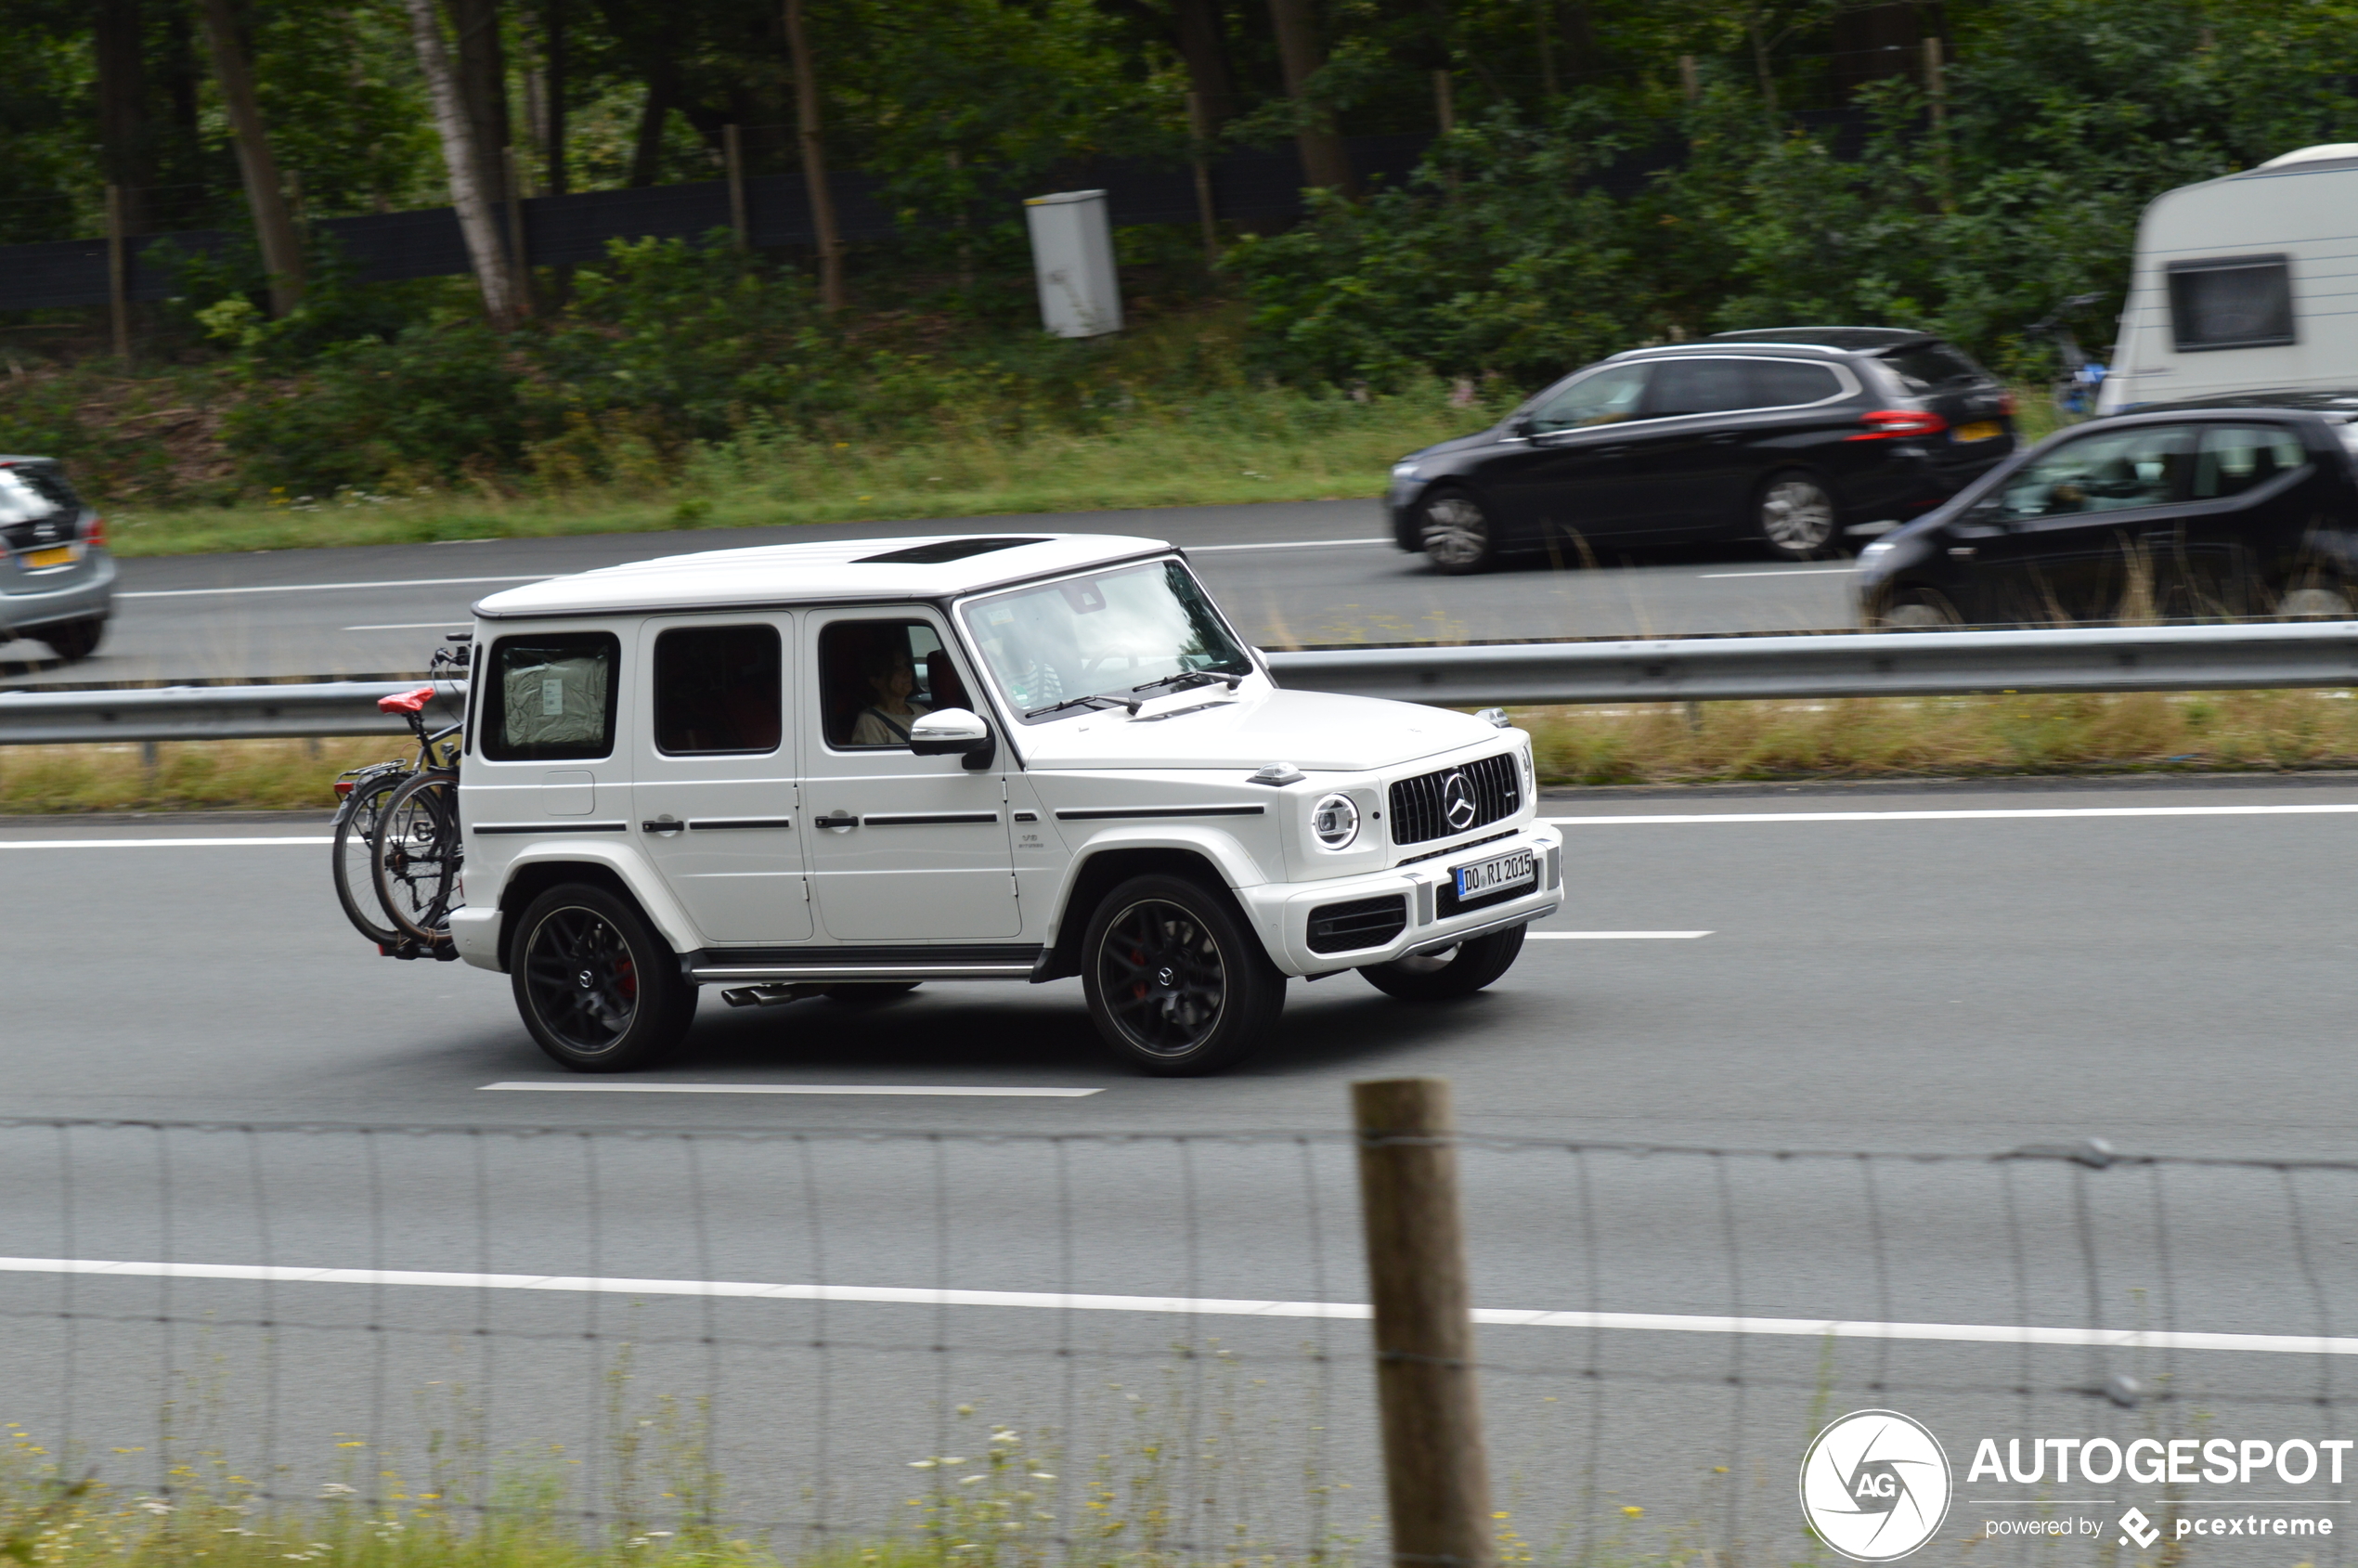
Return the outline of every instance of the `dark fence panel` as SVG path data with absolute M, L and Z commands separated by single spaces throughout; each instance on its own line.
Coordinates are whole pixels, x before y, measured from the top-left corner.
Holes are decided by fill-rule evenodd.
M 730 224 L 728 188 L 722 180 L 526 200 L 524 205 L 525 249 L 536 266 L 596 262 L 611 240 L 700 236 Z M 321 220 L 313 227 L 338 245 L 363 282 L 465 274 L 471 268 L 454 210 L 447 207 Z M 106 305 L 109 298 L 107 243 L 96 238 L 0 248 L 0 312 Z M 1193 223 L 1198 215 L 1192 171 L 1187 166 L 1133 160 L 1110 160 L 1057 173 L 1038 188 L 1106 188 L 1116 224 Z M 1302 212 L 1301 168 L 1293 148 L 1230 151 L 1212 165 L 1213 205 L 1224 220 L 1282 223 Z M 763 247 L 809 246 L 815 242 L 804 177 L 797 174 L 751 177 L 745 183 L 751 242 Z M 855 243 L 887 240 L 903 231 L 878 176 L 840 172 L 830 176 L 843 236 Z M 175 291 L 172 268 L 151 250 L 162 243 L 182 253 L 218 253 L 238 237 L 221 229 L 135 238 L 130 296 L 138 301 L 164 300 Z M 1420 134 L 1353 138 L 1353 160 L 1364 181 L 1405 183 L 1430 140 Z

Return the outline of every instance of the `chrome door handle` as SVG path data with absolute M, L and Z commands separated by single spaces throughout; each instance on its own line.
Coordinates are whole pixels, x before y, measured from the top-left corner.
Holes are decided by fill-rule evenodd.
M 1708 437 L 1709 445 L 1730 445 L 1740 439 L 1739 432 L 1721 432 Z
M 1631 449 L 1627 445 L 1600 448 L 1595 455 L 1601 459 L 1614 459 L 1626 457 Z
M 812 819 L 814 824 L 823 829 L 837 832 L 847 831 L 857 826 L 859 819 L 853 814 L 847 812 L 839 812 L 835 814 L 817 816 Z
M 651 835 L 667 836 L 680 832 L 687 824 L 675 819 L 664 818 L 663 819 L 644 821 L 641 824 L 643 832 Z

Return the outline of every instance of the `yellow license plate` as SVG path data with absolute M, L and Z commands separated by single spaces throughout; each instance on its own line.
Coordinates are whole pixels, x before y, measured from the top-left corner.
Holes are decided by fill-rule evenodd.
M 37 569 L 70 564 L 74 559 L 74 551 L 71 545 L 32 551 L 25 557 L 25 564 L 28 569 Z
M 1976 442 L 1995 438 L 2002 434 L 2002 427 L 1997 421 L 1975 421 L 1957 426 L 1954 433 L 1954 439 L 1961 443 Z

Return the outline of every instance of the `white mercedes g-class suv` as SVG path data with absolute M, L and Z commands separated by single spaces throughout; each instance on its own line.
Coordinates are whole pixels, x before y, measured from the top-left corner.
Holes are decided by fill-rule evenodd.
M 510 589 L 477 604 L 471 708 L 459 786 L 465 897 L 449 914 L 450 941 L 467 963 L 509 973 L 525 1025 L 551 1057 L 587 1072 L 641 1066 L 684 1032 L 703 985 L 737 1005 L 889 995 L 927 980 L 1081 978 L 1097 1029 L 1147 1072 L 1193 1074 L 1233 1061 L 1269 1031 L 1288 980 L 1357 969 L 1382 991 L 1410 1000 L 1462 995 L 1495 981 L 1519 953 L 1525 926 L 1561 903 L 1561 836 L 1535 820 L 1530 738 L 1494 720 L 1419 706 L 1278 689 L 1172 546 L 1142 538 L 1027 536 L 846 540 L 680 555 Z

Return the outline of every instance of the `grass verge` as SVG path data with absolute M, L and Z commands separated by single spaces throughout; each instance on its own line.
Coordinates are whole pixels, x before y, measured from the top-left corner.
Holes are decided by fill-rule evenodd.
M 1359 402 L 1275 389 L 1224 391 L 1182 407 L 1134 410 L 1094 434 L 1045 430 L 1017 437 L 980 429 L 918 441 L 817 442 L 757 431 L 699 448 L 674 471 L 653 466 L 638 480 L 594 485 L 545 481 L 382 495 L 355 492 L 219 508 L 112 511 L 109 527 L 117 554 L 130 556 L 568 535 L 1375 497 L 1384 488 L 1390 464 L 1405 452 L 1478 428 L 1496 412 L 1451 406 L 1443 388 L 1426 387 L 1414 394 Z
M 1517 719 L 1533 732 L 1543 783 L 1588 785 L 2149 772 L 2266 771 L 2358 767 L 2358 705 L 2348 692 L 2300 691 L 1725 703 L 1521 709 Z M 329 808 L 336 772 L 398 751 L 382 739 L 170 743 L 155 747 L 152 763 L 138 745 L 0 748 L 0 814 Z

